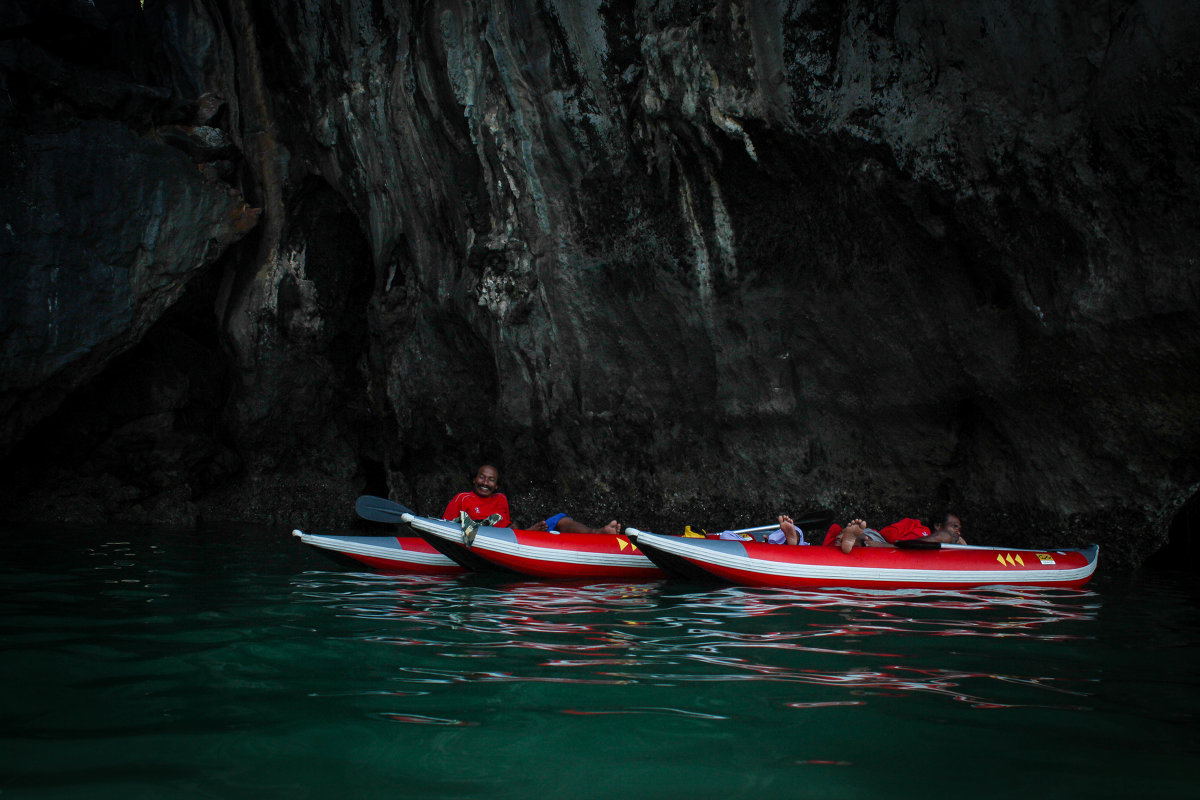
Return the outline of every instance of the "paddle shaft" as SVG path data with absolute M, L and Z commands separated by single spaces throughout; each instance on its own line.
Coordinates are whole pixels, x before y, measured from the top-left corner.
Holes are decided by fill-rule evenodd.
M 922 538 L 899 540 L 892 545 L 901 549 L 920 549 L 925 550 L 948 549 L 971 550 L 1002 550 L 1006 552 L 1021 553 L 1045 553 L 1076 549 L 1078 548 L 1011 548 L 999 546 L 974 545 L 934 542 L 926 541 Z
M 776 524 L 768 525 L 742 529 L 732 530 L 731 533 L 751 533 L 774 530 L 780 527 Z

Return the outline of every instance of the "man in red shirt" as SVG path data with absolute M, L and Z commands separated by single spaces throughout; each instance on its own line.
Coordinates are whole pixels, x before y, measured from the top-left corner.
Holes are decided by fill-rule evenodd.
M 485 464 L 479 468 L 473 480 L 473 490 L 461 492 L 452 498 L 443 513 L 442 520 L 458 520 L 461 512 L 465 512 L 470 519 L 477 521 L 484 520 L 494 514 L 500 514 L 496 527 L 511 527 L 511 518 L 507 497 L 498 490 L 499 471 L 493 466 Z
M 498 527 L 512 527 L 508 498 L 498 490 L 498 470 L 492 465 L 482 465 L 473 480 L 473 490 L 461 492 L 451 499 L 441 518 L 447 520 L 458 520 L 464 511 L 472 521 L 485 521 L 494 514 L 499 514 L 499 520 L 486 523 Z M 531 526 L 528 530 L 553 531 L 576 533 L 599 533 L 620 534 L 621 526 L 615 519 L 603 527 L 592 527 L 578 521 L 565 514 L 559 513 Z
M 932 531 L 917 519 L 907 518 L 891 524 L 877 531 L 870 529 L 865 521 L 858 519 L 851 521 L 844 529 L 836 524 L 831 526 L 824 541 L 825 545 L 838 546 L 847 554 L 856 546 L 870 546 L 874 547 L 891 546 L 898 540 L 922 538 L 926 541 L 957 544 L 966 544 L 962 534 L 961 520 L 953 513 L 946 513 L 941 522 L 935 523 Z

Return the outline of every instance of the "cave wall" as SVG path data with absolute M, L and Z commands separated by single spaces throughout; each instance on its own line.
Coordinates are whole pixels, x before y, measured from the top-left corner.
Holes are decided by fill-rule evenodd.
M 225 394 L 209 457 L 173 505 L 144 494 L 143 519 L 167 514 L 344 526 L 357 492 L 386 492 L 433 513 L 480 460 L 499 461 L 520 522 L 559 508 L 652 528 L 694 523 L 719 527 L 814 505 L 882 520 L 953 505 L 980 540 L 1049 544 L 1102 543 L 1117 563 L 1133 563 L 1163 542 L 1168 521 L 1200 485 L 1196 229 L 1197 10 L 1162 3 L 986 2 L 966 12 L 930 2 L 462 2 L 214 0 L 147 0 L 137 26 L 141 57 L 121 67 L 161 97 L 140 128 L 110 106 L 99 113 L 133 131 L 128 150 L 166 138 L 205 167 L 192 179 L 260 211 L 255 227 L 235 226 L 211 259 L 182 259 L 209 275 L 208 312 L 198 303 L 187 319 L 214 326 Z M 120 344 L 62 364 L 75 389 L 151 328 L 116 320 Z M 215 157 L 197 149 L 196 133 L 162 109 L 182 109 L 229 142 Z M 29 142 L 32 116 L 18 92 L 5 118 L 6 136 Z M 42 373 L 2 386 L 17 406 L 52 384 Z M 59 495 L 48 505 L 44 485 L 25 487 L 41 515 L 75 502 Z M 153 323 L 179 292 L 131 302 Z M 41 441 L 25 419 L 7 440 Z M 6 60 L 6 86 L 31 82 Z M 54 361 L 24 356 L 45 374 Z M 70 205 L 60 190 L 41 204 Z M 84 116 L 75 102 L 59 118 Z

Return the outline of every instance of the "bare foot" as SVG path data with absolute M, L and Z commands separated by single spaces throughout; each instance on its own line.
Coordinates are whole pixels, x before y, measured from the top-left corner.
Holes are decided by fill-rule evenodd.
M 839 540 L 839 544 L 843 553 L 849 554 L 862 537 L 867 527 L 867 523 L 860 519 L 855 519 L 846 526 L 841 533 Z
M 606 525 L 601 528 L 599 532 L 608 534 L 619 535 L 621 532 L 621 525 L 616 520 L 612 520 Z
M 779 527 L 784 533 L 786 544 L 793 545 L 797 545 L 799 541 L 799 537 L 793 519 L 786 515 L 780 515 L 778 518 Z

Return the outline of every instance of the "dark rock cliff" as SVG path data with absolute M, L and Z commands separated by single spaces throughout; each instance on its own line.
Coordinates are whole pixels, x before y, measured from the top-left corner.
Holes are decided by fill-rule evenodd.
M 25 0 L 0 15 L 0 144 L 4 152 L 0 390 L 13 516 L 181 521 L 203 516 L 346 528 L 357 493 L 389 493 L 432 514 L 481 460 L 498 462 L 520 522 L 557 509 L 649 527 L 724 526 L 817 506 L 879 520 L 955 507 L 974 541 L 1102 545 L 1114 563 L 1137 563 L 1166 540 L 1168 526 L 1200 485 L 1200 277 L 1196 277 L 1200 8 L 1137 2 L 990 3 L 951 13 L 935 2 L 503 2 L 156 0 Z

